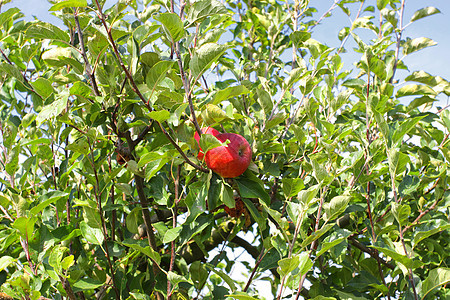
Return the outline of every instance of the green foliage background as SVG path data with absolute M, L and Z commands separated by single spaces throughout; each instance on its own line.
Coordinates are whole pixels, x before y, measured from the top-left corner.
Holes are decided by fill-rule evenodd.
M 0 129 L 2 143 L 0 157 L 0 290 L 15 299 L 273 299 L 446 299 L 450 298 L 449 221 L 450 193 L 448 189 L 450 112 L 446 107 L 435 106 L 436 98 L 450 95 L 448 80 L 421 70 L 409 70 L 403 59 L 436 43 L 427 37 L 405 37 L 405 27 L 441 12 L 435 7 L 419 7 L 409 20 L 404 13 L 408 0 L 336 0 L 325 15 L 319 16 L 312 1 L 205 1 L 121 0 L 107 8 L 103 1 L 69 0 L 52 2 L 51 12 L 64 22 L 64 28 L 38 20 L 25 22 L 19 9 L 13 8 L 0 12 Z M 227 181 L 208 170 L 205 163 L 197 159 L 198 146 L 193 133 L 206 126 L 243 135 L 252 146 L 254 162 L 242 176 Z M 314 28 L 336 10 L 342 10 L 352 20 L 339 31 L 340 47 L 331 48 L 314 37 Z M 255 259 L 244 264 L 247 281 L 237 281 L 231 273 L 235 263 L 226 254 L 239 247 Z M 358 55 L 353 71 L 344 69 L 343 55 L 349 51 Z M 269 281 L 273 295 L 256 290 L 254 282 Z M 204 137 L 199 141 L 205 149 L 217 146 L 216 140 Z M 404 79 L 398 76 L 399 68 L 409 74 Z M 356 48 L 346 47 L 348 41 L 355 41 Z M 236 208 L 229 215 L 223 207 Z

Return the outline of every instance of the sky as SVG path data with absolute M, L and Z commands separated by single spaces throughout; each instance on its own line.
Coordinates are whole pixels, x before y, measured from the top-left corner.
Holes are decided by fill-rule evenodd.
M 399 71 L 398 77 L 404 77 L 414 71 L 423 70 L 433 75 L 438 75 L 448 80 L 450 79 L 450 61 L 449 57 L 450 49 L 450 37 L 448 30 L 450 27 L 450 0 L 406 0 L 405 23 L 407 23 L 416 10 L 428 6 L 433 6 L 438 8 L 442 13 L 414 22 L 405 29 L 405 35 L 412 38 L 425 37 L 431 38 L 438 43 L 437 45 L 420 51 L 406 58 L 405 62 L 409 69 L 408 71 Z M 350 26 L 351 20 L 338 8 L 332 11 L 332 16 L 324 20 L 322 24 L 314 28 L 313 37 L 331 47 L 337 47 L 341 44 L 338 38 L 338 32 L 344 26 Z M 24 13 L 26 21 L 35 18 L 58 25 L 61 25 L 61 21 L 52 15 L 48 10 L 51 5 L 45 0 L 11 0 L 13 1 L 1 7 L 2 12 L 12 7 L 18 7 Z M 311 0 L 310 5 L 318 9 L 318 16 L 322 15 L 333 4 L 334 0 Z M 349 54 L 344 60 L 346 68 L 350 69 L 353 62 L 359 58 L 360 54 Z M 266 282 L 260 282 L 256 288 L 260 290 L 265 289 L 270 290 L 270 284 Z M 239 273 L 244 268 L 236 267 L 236 277 L 240 280 L 246 280 L 246 276 Z M 444 106 L 449 102 L 447 97 L 440 95 L 439 105 Z M 245 254 L 240 258 L 245 261 L 251 261 L 253 260 Z M 107 0 L 106 8 L 116 2 L 112 0 Z M 349 4 L 351 9 L 357 9 L 359 4 Z M 377 3 L 373 0 L 370 0 L 366 3 Z M 353 45 L 349 40 L 348 49 Z M 251 236 L 246 239 L 252 240 Z

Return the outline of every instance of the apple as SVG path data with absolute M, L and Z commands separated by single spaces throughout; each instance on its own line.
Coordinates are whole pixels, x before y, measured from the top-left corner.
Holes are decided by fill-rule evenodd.
M 202 135 L 203 134 L 210 134 L 217 137 L 220 133 L 219 131 L 211 127 L 203 127 L 205 128 L 201 128 Z M 197 157 L 199 160 L 203 160 L 204 156 L 204 154 L 199 144 L 200 138 L 200 137 L 196 130 L 194 137 L 198 144 L 199 148 L 199 152 L 197 156 Z
M 231 133 L 222 133 L 215 136 L 219 141 L 223 143 L 229 140 L 229 144 L 214 148 L 206 152 L 205 157 L 205 161 L 208 167 L 223 178 L 233 178 L 239 176 L 244 173 L 250 164 L 252 157 L 252 152 L 249 144 L 247 140 L 239 134 Z

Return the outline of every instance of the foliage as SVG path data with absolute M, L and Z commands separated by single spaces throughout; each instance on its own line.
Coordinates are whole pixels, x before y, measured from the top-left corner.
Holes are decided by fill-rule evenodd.
M 407 24 L 404 0 L 336 1 L 322 17 L 307 1 L 183 1 L 121 0 L 110 7 L 104 7 L 105 1 L 68 0 L 52 2 L 51 12 L 63 22 L 64 28 L 38 20 L 26 22 L 20 10 L 12 8 L 0 13 L 1 150 L 0 222 L 0 290 L 16 299 L 62 299 L 192 299 L 271 299 L 449 299 L 449 221 L 450 192 L 448 188 L 450 111 L 433 104 L 440 97 L 450 95 L 449 81 L 421 70 L 408 70 L 404 58 L 436 43 L 427 37 L 406 37 L 403 29 L 439 12 L 434 6 L 418 9 Z M 208 170 L 204 162 L 197 159 L 198 146 L 193 133 L 206 126 L 243 135 L 253 147 L 253 164 L 241 177 L 225 180 Z M 340 47 L 333 48 L 315 38 L 314 28 L 335 10 L 343 10 L 352 21 L 339 32 Z M 231 271 L 238 265 L 226 254 L 242 248 L 254 259 L 244 263 L 245 282 L 238 281 Z M 346 51 L 359 55 L 354 71 L 343 68 Z M 269 281 L 273 295 L 257 290 L 255 282 Z M 214 148 L 215 139 L 202 138 L 202 145 Z M 399 68 L 408 73 L 404 79 L 398 75 Z

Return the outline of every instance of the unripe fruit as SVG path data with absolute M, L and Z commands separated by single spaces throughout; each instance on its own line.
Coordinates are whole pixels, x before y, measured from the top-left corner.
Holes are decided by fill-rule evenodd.
M 208 167 L 223 178 L 233 178 L 239 176 L 245 172 L 251 162 L 252 156 L 252 152 L 249 144 L 245 138 L 238 134 L 230 133 L 223 133 L 215 136 L 222 144 L 228 140 L 230 141 L 227 145 L 214 148 L 206 152 L 205 157 L 205 161 Z
M 203 128 L 201 128 L 202 135 L 203 134 L 210 134 L 216 137 L 221 133 L 217 130 L 211 127 Z M 203 160 L 204 156 L 204 154 L 199 144 L 200 138 L 199 134 L 196 132 L 195 131 L 194 137 L 198 144 L 199 148 L 199 152 L 197 156 L 197 157 L 199 160 Z

